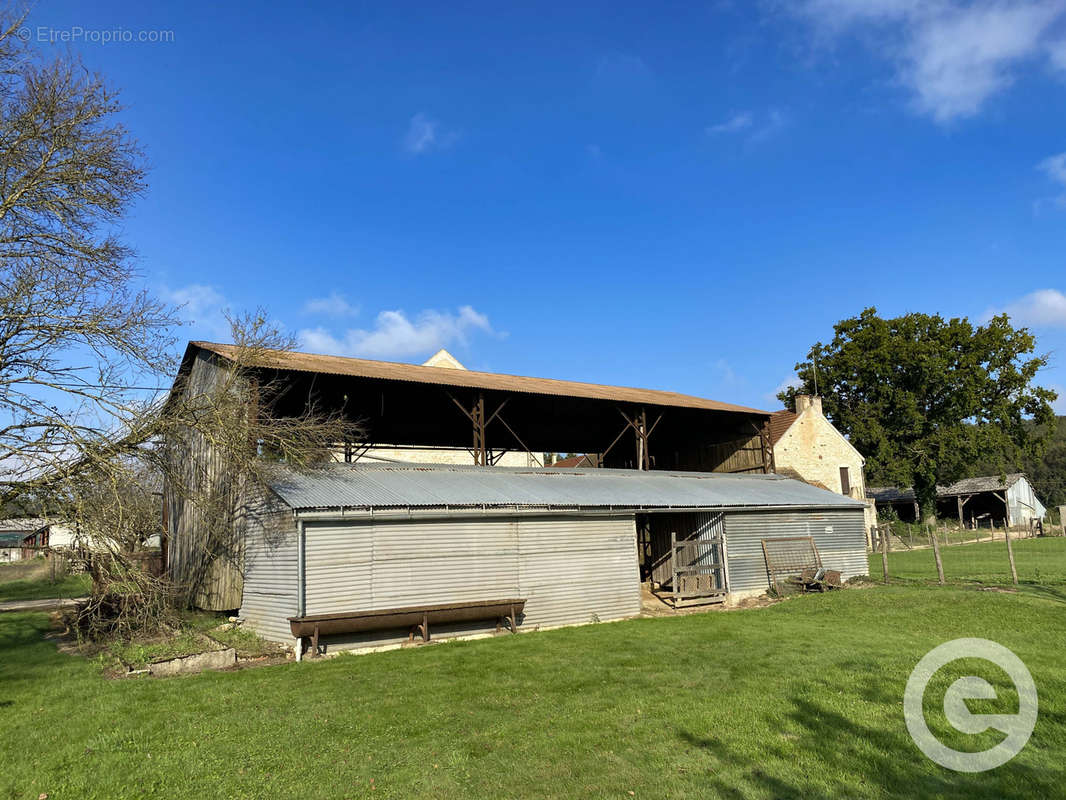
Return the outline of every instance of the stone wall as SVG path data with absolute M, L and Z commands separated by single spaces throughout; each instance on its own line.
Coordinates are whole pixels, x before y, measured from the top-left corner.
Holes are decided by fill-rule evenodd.
M 793 470 L 809 483 L 818 484 L 834 492 L 843 494 L 841 467 L 848 468 L 850 490 L 847 494 L 856 499 L 865 500 L 864 458 L 823 415 L 820 397 L 796 397 L 798 417 L 774 446 L 775 465 L 778 471 Z M 866 511 L 866 528 L 876 524 L 876 512 L 869 502 Z

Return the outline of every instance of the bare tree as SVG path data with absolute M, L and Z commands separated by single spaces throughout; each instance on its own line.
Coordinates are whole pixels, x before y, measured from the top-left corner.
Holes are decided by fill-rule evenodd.
M 197 513 L 211 532 L 196 556 L 205 568 L 220 558 L 241 564 L 241 510 L 273 460 L 302 466 L 324 458 L 331 442 L 355 438 L 351 425 L 339 414 L 322 414 L 312 407 L 296 417 L 280 418 L 269 410 L 279 388 L 261 380 L 255 366 L 267 349 L 293 346 L 259 314 L 234 321 L 235 360 L 218 384 L 200 392 L 174 391 L 164 404 L 144 389 L 161 385 L 174 374 L 174 311 L 142 288 L 131 248 L 115 234 L 116 227 L 145 188 L 144 156 L 119 119 L 121 108 L 115 91 L 72 59 L 43 60 L 15 36 L 26 15 L 0 12 L 0 505 L 32 498 L 34 505 L 62 516 L 98 548 L 81 551 L 94 577 L 93 597 L 81 618 L 90 635 L 147 629 L 164 621 L 175 588 L 144 570 L 134 555 L 145 538 L 160 529 L 159 500 L 152 488 L 163 484 Z M 184 447 L 207 446 L 220 469 L 209 478 L 182 459 Z
M 66 517 L 77 525 L 86 547 L 73 555 L 93 574 L 94 593 L 80 614 L 79 629 L 88 636 L 128 635 L 161 629 L 174 622 L 173 607 L 192 601 L 219 570 L 240 574 L 243 570 L 245 532 L 250 524 L 270 524 L 256 518 L 270 478 L 280 463 L 290 468 L 308 468 L 331 459 L 340 442 L 361 440 L 363 427 L 338 408 L 320 409 L 308 401 L 297 416 L 277 414 L 275 403 L 291 387 L 261 370 L 272 351 L 292 349 L 294 342 L 260 313 L 231 319 L 232 357 L 209 385 L 192 387 L 179 379 L 165 402 L 143 411 L 123 437 L 100 448 L 85 449 L 80 467 L 53 486 L 54 506 L 66 508 Z M 164 485 L 170 501 L 182 504 L 183 516 L 197 533 L 181 543 L 181 570 L 176 581 L 148 571 L 139 551 L 148 539 L 163 531 L 157 490 Z
M 42 61 L 13 35 L 25 17 L 8 15 L 0 21 L 0 502 L 65 476 L 86 450 L 99 450 L 115 439 L 114 432 L 130 427 L 137 414 L 138 385 L 154 385 L 172 369 L 172 311 L 140 287 L 131 249 L 112 232 L 145 187 L 142 151 L 117 118 L 121 108 L 114 91 L 74 60 Z

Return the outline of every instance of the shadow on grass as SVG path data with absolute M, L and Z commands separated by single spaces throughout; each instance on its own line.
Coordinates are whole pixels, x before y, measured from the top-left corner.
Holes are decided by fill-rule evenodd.
M 781 741 L 762 742 L 757 759 L 716 738 L 701 736 L 682 729 L 675 734 L 681 742 L 703 749 L 723 768 L 707 777 L 707 795 L 728 798 L 768 797 L 787 798 L 897 797 L 902 798 L 1043 798 L 1060 796 L 1066 772 L 1057 761 L 1031 765 L 1042 756 L 1035 748 L 1029 760 L 1024 752 L 1002 767 L 985 773 L 967 774 L 944 769 L 927 759 L 910 739 L 902 714 L 902 697 L 887 692 L 873 679 L 849 689 L 865 702 L 854 704 L 858 716 L 867 702 L 894 709 L 886 724 L 869 724 L 808 697 L 791 697 L 775 722 L 781 733 Z M 840 695 L 839 687 L 821 686 L 827 696 Z M 806 773 L 803 764 L 817 765 Z
M 30 682 L 39 680 L 41 673 L 47 671 L 50 677 L 82 670 L 86 663 L 84 658 L 65 655 L 58 652 L 54 641 L 46 639 L 45 634 L 54 629 L 47 614 L 36 612 L 15 613 L 15 612 L 0 613 L 0 683 Z

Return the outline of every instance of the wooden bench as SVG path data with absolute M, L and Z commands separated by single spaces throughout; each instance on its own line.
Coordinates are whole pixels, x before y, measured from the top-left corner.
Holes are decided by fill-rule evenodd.
M 401 628 L 409 628 L 408 642 L 413 642 L 416 633 L 420 634 L 424 643 L 430 641 L 430 626 L 434 624 L 496 620 L 496 632 L 500 632 L 505 622 L 511 633 L 517 633 L 517 618 L 524 611 L 525 598 L 428 605 L 314 615 L 288 618 L 292 635 L 298 639 L 311 638 L 311 653 L 317 656 L 320 636 Z

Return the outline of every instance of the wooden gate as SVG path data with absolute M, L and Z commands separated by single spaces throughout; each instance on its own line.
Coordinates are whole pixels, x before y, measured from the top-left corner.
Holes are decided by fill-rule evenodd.
M 673 513 L 658 515 L 650 515 L 652 562 L 650 577 L 654 588 L 669 598 L 675 606 L 723 601 L 728 591 L 725 564 L 724 523 L 722 513 Z

